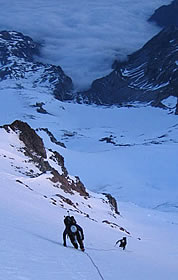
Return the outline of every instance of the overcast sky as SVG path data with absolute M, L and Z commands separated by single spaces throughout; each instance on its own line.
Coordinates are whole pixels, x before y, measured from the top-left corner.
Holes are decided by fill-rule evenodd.
M 26 35 L 28 35 L 44 44 L 41 55 L 42 61 L 60 65 L 63 69 L 73 80 L 74 84 L 80 88 L 87 87 L 95 79 L 110 73 L 112 63 L 116 58 L 125 59 L 127 55 L 141 47 L 147 40 L 160 31 L 160 29 L 146 21 L 153 12 L 157 8 L 164 4 L 169 4 L 172 0 L 69 0 L 32 0 L 28 2 L 27 0 L 1 0 L 1 7 L 0 20 L 1 30 L 13 30 L 22 32 Z

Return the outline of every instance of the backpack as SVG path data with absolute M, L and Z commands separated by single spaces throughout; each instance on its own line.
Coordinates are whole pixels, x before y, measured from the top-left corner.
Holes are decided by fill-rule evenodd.
M 72 216 L 66 216 L 64 219 L 64 223 L 66 227 L 70 226 L 71 225 L 76 224 L 76 221 L 74 217 Z

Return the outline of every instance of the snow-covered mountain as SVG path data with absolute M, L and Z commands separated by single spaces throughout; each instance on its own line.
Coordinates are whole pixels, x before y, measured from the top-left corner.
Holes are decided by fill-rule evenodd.
M 147 103 L 151 102 L 155 106 L 162 106 L 161 101 L 171 96 L 178 96 L 177 88 L 178 84 L 178 32 L 178 27 L 171 26 L 162 31 L 148 42 L 138 51 L 128 56 L 128 60 L 125 62 L 120 62 L 116 61 L 113 65 L 114 71 L 107 76 L 97 80 L 92 83 L 91 89 L 86 92 L 76 95 L 76 99 L 83 100 L 88 103 L 92 103 L 110 105 L 116 104 L 122 106 L 129 102 L 133 102 L 138 101 L 138 102 Z
M 71 77 L 75 86 L 81 90 L 89 88 L 92 81 L 108 74 L 112 71 L 112 62 L 116 59 L 125 59 L 127 55 L 139 49 L 150 39 L 160 31 L 160 27 L 146 21 L 158 7 L 165 4 L 169 4 L 171 0 L 157 0 L 143 1 L 119 0 L 119 4 L 117 0 L 92 0 L 88 1 L 78 0 L 72 1 L 60 0 L 60 5 L 58 0 L 41 0 L 31 0 L 29 4 L 24 0 L 16 0 L 15 5 L 13 0 L 1 0 L 1 13 L 0 22 L 1 30 L 15 30 L 31 37 L 36 42 L 40 42 L 43 46 L 40 56 L 40 61 L 54 65 L 60 65 L 66 74 Z
M 178 96 L 177 92 L 178 70 L 177 64 L 178 58 L 177 50 L 178 46 L 178 29 L 175 27 L 169 27 L 162 31 L 143 46 L 143 48 L 130 55 L 127 62 L 117 62 L 113 63 L 114 71 L 107 76 L 97 80 L 92 83 L 91 89 L 85 92 L 76 92 L 73 87 L 71 78 L 67 77 L 59 66 L 49 65 L 44 64 L 34 61 L 34 55 L 39 53 L 39 46 L 30 38 L 20 33 L 3 31 L 0 33 L 1 45 L 1 87 L 9 87 L 9 80 L 12 87 L 29 89 L 40 88 L 45 91 L 50 92 L 58 99 L 62 101 L 69 101 L 73 100 L 79 103 L 106 105 L 117 105 L 122 106 L 131 102 L 140 101 L 138 102 L 147 103 L 151 102 L 155 106 L 163 106 L 161 101 L 171 96 Z M 39 109 L 44 112 L 41 104 Z
M 114 70 L 106 76 L 93 82 L 89 90 L 79 92 L 72 82 L 72 76 L 68 77 L 60 66 L 39 61 L 44 45 L 34 41 L 28 36 L 16 31 L 0 31 L 0 172 L 1 176 L 0 187 L 0 245 L 0 279 L 13 280 L 60 279 L 83 280 L 98 279 L 151 280 L 177 280 L 178 232 L 177 213 L 178 205 L 178 183 L 177 160 L 178 144 L 177 61 L 178 31 L 176 27 L 168 27 L 155 36 L 137 51 L 129 55 L 127 60 L 116 60 L 113 66 Z M 129 1 L 121 1 L 119 8 L 117 0 L 107 1 L 82 1 L 81 10 L 86 12 L 81 14 L 78 9 L 80 1 L 73 2 L 68 12 L 75 12 L 70 24 L 66 17 L 64 21 L 68 28 L 74 28 L 76 16 L 80 15 L 84 23 L 91 11 L 98 16 L 98 6 L 106 16 L 108 6 L 117 7 L 116 16 L 128 6 Z M 63 245 L 62 235 L 64 228 L 63 218 L 69 212 L 84 230 L 84 238 L 85 253 L 73 249 L 68 239 L 66 249 Z M 13 7 L 9 5 L 11 1 L 2 1 L 3 11 L 11 12 L 20 7 L 24 18 L 28 9 L 32 12 L 31 18 L 35 19 L 33 7 L 34 3 L 41 8 L 35 11 L 43 16 L 44 11 L 54 12 L 54 1 L 32 1 L 26 4 L 19 0 Z M 129 14 L 139 18 L 137 11 L 144 11 L 144 21 L 137 21 L 137 34 L 150 13 L 156 7 L 169 1 L 134 1 L 129 9 Z M 50 44 L 55 44 L 55 34 L 66 37 L 68 33 L 56 32 L 54 19 L 54 32 L 51 28 Z M 125 252 L 114 244 L 124 236 L 128 242 Z M 67 2 L 61 1 L 61 5 L 56 6 L 56 13 L 66 14 Z M 82 58 L 77 69 L 75 62 L 72 67 L 77 73 L 82 70 Z M 75 61 L 69 59 L 73 52 L 68 52 L 65 58 L 68 63 Z M 97 17 L 94 22 L 103 22 L 103 17 Z M 143 35 L 139 42 L 135 39 L 137 47 L 143 41 Z M 77 49 L 79 53 L 84 45 L 80 43 Z M 133 41 L 127 49 L 135 49 Z M 131 26 L 129 21 L 124 32 Z M 148 37 L 156 30 L 149 31 Z M 106 32 L 108 23 L 104 21 Z M 4 18 L 4 25 L 9 26 Z
M 0 31 L 0 63 L 1 67 L 0 78 L 0 82 L 5 81 L 5 86 L 9 87 L 9 79 L 13 87 L 18 88 L 34 89 L 38 87 L 39 88 L 48 90 L 49 94 L 51 92 L 57 98 L 63 100 L 63 96 L 70 92 L 72 89 L 72 81 L 69 77 L 65 75 L 60 66 L 45 64 L 39 62 L 35 62 L 34 57 L 35 55 L 39 54 L 40 50 L 39 51 L 40 46 L 36 43 L 29 37 L 22 34 L 18 32 L 12 31 Z

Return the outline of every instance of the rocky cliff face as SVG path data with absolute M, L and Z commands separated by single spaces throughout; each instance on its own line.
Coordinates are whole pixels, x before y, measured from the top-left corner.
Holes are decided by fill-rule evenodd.
M 15 120 L 11 125 L 5 125 L 1 128 L 4 128 L 9 134 L 11 129 L 13 131 L 18 135 L 20 140 L 23 142 L 24 146 L 21 150 L 29 159 L 29 161 L 34 163 L 39 170 L 38 174 L 32 173 L 31 176 L 39 176 L 40 172 L 45 173 L 49 171 L 52 174 L 51 181 L 55 183 L 58 183 L 63 190 L 72 194 L 74 190 L 79 193 L 83 196 L 87 197 L 89 196 L 84 186 L 78 177 L 72 181 L 69 177 L 67 170 L 64 165 L 64 159 L 58 152 L 50 150 L 50 156 L 47 157 L 47 152 L 44 146 L 43 141 L 31 127 L 26 123 L 19 120 Z M 55 162 L 60 168 L 60 172 L 52 166 L 51 162 Z
M 29 37 L 15 31 L 11 32 L 4 31 L 0 32 L 0 88 L 12 87 L 14 89 L 38 89 L 52 94 L 58 99 L 62 101 L 73 101 L 81 103 L 104 105 L 110 105 L 127 106 L 131 102 L 137 102 L 150 103 L 155 106 L 165 106 L 160 102 L 170 96 L 178 97 L 178 28 L 174 26 L 169 26 L 154 37 L 148 42 L 138 51 L 128 56 L 128 60 L 124 62 L 115 61 L 113 65 L 113 71 L 105 77 L 95 80 L 92 84 L 89 90 L 82 92 L 74 92 L 71 79 L 65 75 L 60 66 L 49 65 L 34 61 L 34 56 L 39 54 L 40 46 Z M 47 113 L 42 107 L 42 102 L 37 110 L 41 113 Z
M 116 61 L 113 65 L 114 71 L 107 76 L 93 82 L 91 89 L 85 92 L 81 93 L 77 97 L 78 103 L 82 100 L 87 103 L 92 103 L 108 105 L 116 104 L 121 105 L 130 102 L 138 101 L 141 102 L 152 102 L 153 105 L 158 106 L 162 106 L 160 101 L 170 96 L 174 96 L 178 97 L 178 27 L 170 26 L 162 31 L 154 37 L 139 50 L 129 56 L 127 61 L 122 63 Z
M 174 25 L 178 26 L 178 0 L 175 0 L 171 2 L 172 3 L 168 5 L 164 5 L 159 8 L 155 10 L 154 14 L 149 18 L 149 21 L 155 22 L 157 24 L 162 27 L 167 27 L 170 25 Z
M 56 151 L 50 149 L 46 149 L 44 145 L 43 140 L 28 124 L 19 120 L 17 120 L 12 123 L 0 127 L 0 162 L 2 167 L 6 167 L 3 170 L 3 176 L 12 183 L 17 186 L 31 192 L 39 198 L 47 201 L 56 207 L 62 208 L 65 210 L 69 210 L 75 214 L 78 213 L 95 222 L 102 222 L 107 221 L 107 225 L 113 228 L 123 231 L 123 227 L 118 224 L 120 215 L 117 206 L 116 200 L 109 194 L 101 195 L 87 191 L 84 185 L 78 176 L 73 176 L 69 174 L 65 166 L 63 156 Z M 100 214 L 98 216 L 98 210 Z M 129 233 L 124 229 L 125 232 Z
M 14 87 L 19 88 L 33 88 L 40 87 L 44 90 L 46 89 L 53 94 L 57 98 L 61 100 L 70 99 L 70 92 L 73 86 L 72 81 L 63 71 L 60 66 L 56 66 L 48 64 L 39 63 L 34 60 L 34 56 L 39 54 L 40 50 L 40 45 L 35 42 L 29 37 L 25 36 L 21 33 L 13 31 L 0 31 L 0 65 L 1 69 L 0 74 L 0 82 L 4 81 L 8 82 L 8 85 Z

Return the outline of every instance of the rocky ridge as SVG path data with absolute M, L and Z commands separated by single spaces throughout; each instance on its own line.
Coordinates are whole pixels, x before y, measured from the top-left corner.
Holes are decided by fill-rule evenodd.
M 10 87 L 20 89 L 38 89 L 52 94 L 53 96 L 61 101 L 73 101 L 79 103 L 105 105 L 130 106 L 130 103 L 138 102 L 166 108 L 167 107 L 160 102 L 170 96 L 178 97 L 178 28 L 174 26 L 170 26 L 163 30 L 149 41 L 140 49 L 134 53 L 128 56 L 128 60 L 124 62 L 116 61 L 113 64 L 113 71 L 105 77 L 93 81 L 90 89 L 82 92 L 75 92 L 73 86 L 71 78 L 67 77 L 60 67 L 35 61 L 34 57 L 40 53 L 40 46 L 29 37 L 15 31 L 11 32 L 4 31 L 0 32 L 0 62 L 1 66 L 0 77 L 0 88 Z M 38 102 L 36 106 L 39 113 L 47 114 L 48 113 L 42 106 L 45 104 Z M 175 112 L 177 115 L 177 107 L 175 107 Z
M 165 107 L 161 102 L 162 100 L 172 96 L 178 97 L 178 28 L 174 26 L 170 26 L 155 36 L 139 50 L 128 56 L 128 60 L 124 62 L 115 61 L 113 65 L 114 70 L 107 76 L 93 82 L 91 87 L 88 91 L 83 92 L 76 96 L 76 100 L 79 102 L 93 103 L 103 105 L 113 105 L 113 104 L 121 106 L 128 104 L 130 102 L 136 102 L 150 103 L 155 106 Z
M 29 36 L 25 36 L 21 33 L 14 31 L 1 31 L 0 34 L 0 81 L 11 81 L 11 86 L 20 89 L 28 88 L 29 89 L 41 88 L 44 90 L 46 89 L 50 92 L 57 98 L 61 100 L 65 100 L 66 95 L 69 100 L 70 94 L 69 94 L 73 87 L 72 81 L 63 71 L 60 66 L 45 64 L 38 62 L 33 58 L 40 54 L 40 45 L 32 40 Z M 7 86 L 10 86 L 9 82 Z
M 109 194 L 96 195 L 86 190 L 84 185 L 78 176 L 71 176 L 68 172 L 65 166 L 63 157 L 56 151 L 50 149 L 46 149 L 44 145 L 43 140 L 28 124 L 19 120 L 17 120 L 10 124 L 1 126 L 0 131 L 1 138 L 0 145 L 0 161 L 2 160 L 4 165 L 9 164 L 8 173 L 11 173 L 11 180 L 14 180 L 14 184 L 24 187 L 33 192 L 39 195 L 55 206 L 78 213 L 96 222 L 97 222 L 94 215 L 95 207 L 103 209 L 104 213 L 101 222 L 105 221 L 107 219 L 108 225 L 123 231 L 123 227 L 121 227 L 117 224 L 117 220 L 120 214 L 118 208 L 116 200 Z M 7 140 L 5 145 L 3 141 L 4 137 Z
M 64 165 L 64 159 L 58 152 L 50 150 L 50 155 L 47 159 L 47 152 L 44 146 L 43 141 L 33 129 L 26 123 L 19 120 L 15 120 L 11 125 L 5 125 L 1 128 L 4 128 L 9 134 L 11 129 L 13 131 L 19 136 L 19 140 L 23 141 L 24 146 L 21 150 L 29 159 L 31 163 L 32 161 L 39 170 L 39 173 L 32 173 L 31 176 L 34 177 L 39 176 L 39 174 L 48 172 L 49 171 L 52 175 L 51 182 L 58 183 L 63 190 L 72 194 L 74 190 L 84 197 L 90 197 L 86 190 L 84 186 L 78 176 L 74 181 L 70 179 L 67 170 Z M 51 165 L 50 161 L 57 163 L 60 167 L 60 172 Z

